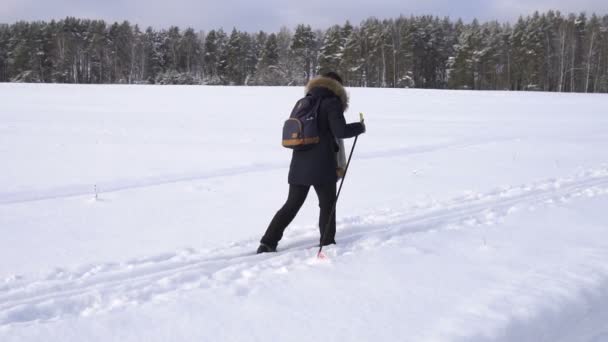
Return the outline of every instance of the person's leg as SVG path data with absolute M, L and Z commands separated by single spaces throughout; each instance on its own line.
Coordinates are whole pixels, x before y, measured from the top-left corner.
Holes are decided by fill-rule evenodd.
M 323 185 L 315 185 L 314 187 L 318 197 L 320 210 L 319 221 L 319 228 L 321 236 L 320 240 L 320 244 L 323 245 L 335 244 L 336 224 L 336 210 L 334 210 L 330 220 L 329 215 L 333 208 L 336 197 L 336 184 L 334 183 Z
M 265 233 L 260 242 L 275 250 L 283 235 L 284 231 L 294 218 L 306 199 L 310 186 L 298 185 L 290 185 L 288 197 L 286 202 L 280 210 L 275 215 L 271 221 Z

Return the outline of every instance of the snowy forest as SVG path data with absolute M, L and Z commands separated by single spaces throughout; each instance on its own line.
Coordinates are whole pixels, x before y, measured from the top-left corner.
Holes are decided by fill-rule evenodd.
M 383 20 L 370 18 L 355 26 L 348 22 L 321 31 L 303 23 L 292 29 L 285 27 L 274 33 L 216 29 L 206 32 L 174 27 L 159 30 L 148 28 L 144 30 L 128 22 L 114 23 L 69 17 L 59 21 L 0 24 L 0 82 L 167 84 L 251 85 L 302 85 L 314 75 L 325 70 L 336 70 L 343 76 L 346 85 L 357 87 L 383 87 L 493 90 L 529 90 L 575 92 L 608 92 L 608 15 L 563 14 L 555 10 L 519 18 L 515 23 L 484 22 L 474 20 L 470 23 L 431 16 L 414 16 Z

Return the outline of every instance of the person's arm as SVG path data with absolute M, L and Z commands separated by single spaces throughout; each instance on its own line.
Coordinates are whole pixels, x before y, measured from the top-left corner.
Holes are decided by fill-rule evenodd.
M 342 105 L 339 99 L 332 99 L 327 100 L 326 104 L 328 113 L 329 125 L 334 137 L 341 139 L 351 138 L 356 136 L 365 132 L 365 126 L 361 123 L 355 122 L 357 123 L 346 124 L 346 122 L 343 113 Z

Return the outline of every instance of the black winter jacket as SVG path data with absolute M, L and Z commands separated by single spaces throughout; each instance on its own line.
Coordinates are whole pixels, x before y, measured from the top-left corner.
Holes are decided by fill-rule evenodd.
M 364 132 L 364 126 L 360 123 L 346 124 L 343 112 L 348 108 L 348 97 L 344 88 L 340 83 L 332 79 L 324 77 L 318 77 L 311 80 L 306 87 L 306 94 L 321 97 L 318 119 L 320 142 L 311 149 L 303 151 L 293 151 L 288 178 L 289 184 L 300 185 L 322 185 L 338 181 L 336 170 L 337 164 L 335 154 L 338 148 L 334 138 L 351 138 Z

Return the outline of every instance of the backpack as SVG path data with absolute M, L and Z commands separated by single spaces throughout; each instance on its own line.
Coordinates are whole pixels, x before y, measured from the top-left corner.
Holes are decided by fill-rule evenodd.
M 322 98 L 308 95 L 298 101 L 294 107 L 289 118 L 284 122 L 283 129 L 282 144 L 284 147 L 300 151 L 309 149 L 315 146 L 320 140 L 318 125 L 318 115 L 321 99 Z

